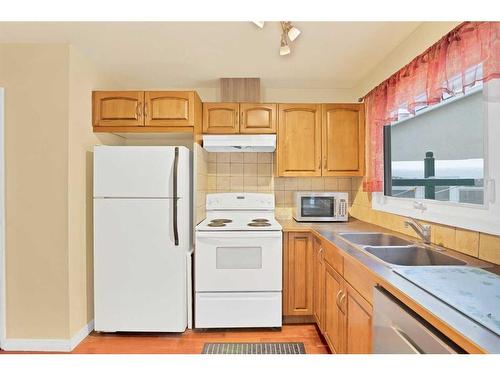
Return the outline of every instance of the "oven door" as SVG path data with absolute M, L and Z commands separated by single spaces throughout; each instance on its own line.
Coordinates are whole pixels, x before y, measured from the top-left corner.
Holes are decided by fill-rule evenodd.
M 219 291 L 223 292 L 240 291 L 254 292 L 259 291 L 282 291 L 282 231 L 231 232 L 213 231 L 215 232 L 196 232 L 195 264 L 195 292 L 214 292 Z

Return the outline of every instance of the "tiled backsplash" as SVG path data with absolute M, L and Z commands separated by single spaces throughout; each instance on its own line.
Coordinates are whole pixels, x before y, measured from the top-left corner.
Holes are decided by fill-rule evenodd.
M 279 218 L 291 218 L 293 204 L 293 192 L 298 191 L 344 191 L 349 193 L 349 200 L 352 200 L 356 192 L 352 187 L 357 185 L 358 178 L 316 177 L 273 177 L 273 153 L 208 153 L 207 180 L 207 192 L 266 192 L 275 194 L 276 204 L 276 213 Z
M 195 181 L 194 204 L 194 222 L 195 226 L 205 218 L 206 214 L 205 206 L 208 182 L 207 181 L 208 177 L 207 170 L 209 153 L 198 144 L 194 142 L 193 149 L 193 153 L 195 173 L 194 174 Z

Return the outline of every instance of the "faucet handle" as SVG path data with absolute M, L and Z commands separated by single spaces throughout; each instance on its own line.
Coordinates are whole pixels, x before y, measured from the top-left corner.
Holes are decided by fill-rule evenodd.
M 420 210 L 425 211 L 427 207 L 426 207 L 424 203 L 420 201 L 414 201 L 413 203 L 413 207 L 416 209 Z

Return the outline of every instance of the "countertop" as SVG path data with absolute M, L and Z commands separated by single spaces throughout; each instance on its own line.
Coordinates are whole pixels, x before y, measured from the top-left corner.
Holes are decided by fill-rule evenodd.
M 285 232 L 309 231 L 332 243 L 339 249 L 344 252 L 344 257 L 349 256 L 360 262 L 374 276 L 376 283 L 388 290 L 417 313 L 468 352 L 475 353 L 500 353 L 500 336 L 471 319 L 406 279 L 392 271 L 392 268 L 368 255 L 358 248 L 342 239 L 338 234 L 344 232 L 381 232 L 391 234 L 414 241 L 415 239 L 387 229 L 355 219 L 351 219 L 347 222 L 329 223 L 301 223 L 291 220 L 278 220 L 282 226 Z M 500 274 L 500 267 L 454 251 L 445 249 L 457 258 L 467 261 L 469 265 L 481 267 L 490 272 Z

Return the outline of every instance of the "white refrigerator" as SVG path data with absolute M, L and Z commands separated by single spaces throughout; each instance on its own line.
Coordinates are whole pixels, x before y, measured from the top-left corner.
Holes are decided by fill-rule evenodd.
M 191 311 L 190 279 L 192 239 L 190 174 L 190 152 L 186 147 L 154 146 L 95 146 L 94 151 L 94 296 L 95 330 L 105 332 L 128 331 L 155 332 L 181 332 L 186 329 Z

